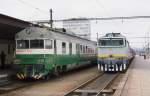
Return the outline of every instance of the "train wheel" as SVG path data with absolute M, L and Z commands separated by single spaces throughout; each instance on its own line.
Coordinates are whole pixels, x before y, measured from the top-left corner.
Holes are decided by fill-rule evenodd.
M 62 72 L 66 72 L 67 71 L 67 67 L 68 66 L 64 65 L 62 67 Z
M 54 71 L 54 75 L 57 76 L 59 76 L 61 72 L 61 68 L 62 67 L 58 66 L 56 67 L 55 67 Z

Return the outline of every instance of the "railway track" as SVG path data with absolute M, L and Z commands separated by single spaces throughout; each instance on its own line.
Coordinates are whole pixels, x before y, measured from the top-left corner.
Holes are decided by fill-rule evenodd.
M 31 80 L 27 81 L 29 80 L 25 81 L 15 80 L 8 81 L 8 79 L 5 83 L 10 82 L 12 83 L 7 84 L 2 84 L 2 86 L 0 86 L 0 95 L 3 94 L 5 94 L 6 92 L 6 94 L 17 91 L 18 90 L 29 87 L 35 85 L 43 83 L 43 84 L 49 82 L 53 81 L 54 80 L 59 80 L 57 79 L 65 76 L 69 76 L 70 75 L 79 73 L 86 69 L 87 70 L 89 70 L 87 69 L 92 67 L 83 67 L 84 68 L 80 68 L 75 70 L 71 70 L 70 72 L 66 72 L 62 74 L 61 73 L 61 77 L 53 76 L 49 79 L 47 80 L 42 80 L 44 79 L 40 80 L 35 81 L 37 80 L 33 81 Z M 94 66 L 93 68 L 95 68 Z M 1 83 L 1 80 L 0 81 Z M 3 83 L 5 82 L 3 82 L 2 80 Z
M 107 88 L 109 84 L 110 85 L 113 80 L 119 75 L 119 73 L 117 74 L 105 74 L 107 73 L 103 74 L 105 73 L 102 74 L 91 79 L 90 79 L 77 87 L 65 94 L 64 96 L 103 96 L 101 95 L 108 93 L 106 94 L 111 93 L 112 93 L 115 91 L 111 89 L 108 90 L 105 90 L 106 86 Z

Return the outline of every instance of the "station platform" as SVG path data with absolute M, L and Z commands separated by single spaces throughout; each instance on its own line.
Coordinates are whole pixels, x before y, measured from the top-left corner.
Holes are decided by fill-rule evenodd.
M 7 85 L 11 83 L 11 80 L 10 80 L 14 75 L 15 71 L 13 70 L 11 69 L 13 68 L 7 68 L 3 69 L 0 69 L 0 87 Z
M 130 73 L 129 73 L 127 81 L 122 92 L 121 96 L 150 96 L 150 59 L 144 59 L 143 57 L 137 56 L 136 56 L 132 63 Z
M 0 78 L 2 74 L 3 75 L 9 75 L 9 76 L 14 74 L 14 70 L 10 69 L 5 69 L 1 70 L 0 68 Z
M 11 67 L 7 67 L 3 69 L 0 69 L 0 79 L 6 77 L 10 77 L 15 74 L 15 70 Z

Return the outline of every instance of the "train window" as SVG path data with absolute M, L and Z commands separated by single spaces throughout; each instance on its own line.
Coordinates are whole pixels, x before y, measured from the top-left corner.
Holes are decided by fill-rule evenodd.
M 52 40 L 47 40 L 49 39 L 45 40 L 45 49 L 52 49 L 52 44 L 53 46 Z
M 83 46 L 83 53 L 85 53 L 85 46 Z
M 76 55 L 78 52 L 78 44 L 76 44 Z
M 79 44 L 76 44 L 76 54 L 80 53 L 79 52 Z
M 112 45 L 117 46 L 122 46 L 123 44 L 123 39 L 112 39 Z
M 86 53 L 88 53 L 88 47 L 86 45 Z
M 62 42 L 62 53 L 65 54 L 66 52 L 66 43 L 64 42 Z
M 105 46 L 107 41 L 105 40 L 100 40 L 100 44 L 101 46 Z
M 18 46 L 16 46 L 18 50 L 19 49 L 28 49 L 29 47 L 29 40 L 17 40 L 16 44 L 17 43 L 16 45 Z
M 34 49 L 40 48 L 44 48 L 44 40 L 30 40 L 30 48 L 36 48 Z

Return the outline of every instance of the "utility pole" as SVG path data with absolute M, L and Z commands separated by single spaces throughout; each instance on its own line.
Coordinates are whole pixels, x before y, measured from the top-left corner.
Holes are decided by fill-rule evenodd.
M 53 12 L 51 8 L 50 10 L 50 19 L 49 24 L 50 22 L 50 28 L 53 28 L 53 17 L 52 19 L 53 15 L 52 12 Z

